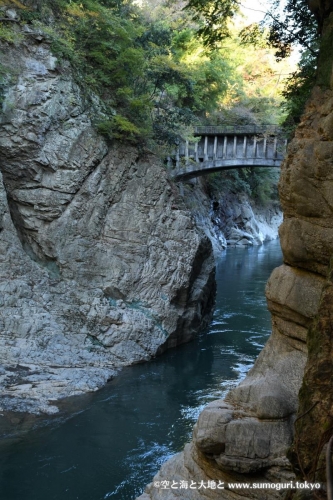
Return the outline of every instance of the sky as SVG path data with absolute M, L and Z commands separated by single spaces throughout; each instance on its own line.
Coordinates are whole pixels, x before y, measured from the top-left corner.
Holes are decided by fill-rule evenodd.
M 264 0 L 242 0 L 241 4 L 243 8 L 242 10 L 250 22 L 257 22 L 261 21 L 264 16 L 265 11 L 268 9 L 268 4 L 269 3 Z
M 250 22 L 258 22 L 262 20 L 265 12 L 269 9 L 271 2 L 268 0 L 241 0 L 240 3 L 243 9 L 244 14 L 248 17 Z M 279 4 L 279 8 L 278 10 L 282 12 L 286 2 L 285 0 L 280 0 Z

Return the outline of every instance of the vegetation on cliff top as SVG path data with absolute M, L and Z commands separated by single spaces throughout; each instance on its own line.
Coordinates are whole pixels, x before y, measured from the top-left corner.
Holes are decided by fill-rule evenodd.
M 127 141 L 154 149 L 173 147 L 180 138 L 192 138 L 193 126 L 199 124 L 255 124 L 280 123 L 284 118 L 283 80 L 292 70 L 287 62 L 277 64 L 273 50 L 267 47 L 265 31 L 257 36 L 257 46 L 246 44 L 236 28 L 230 22 L 224 27 L 223 42 L 213 47 L 208 45 L 202 27 L 203 18 L 201 14 L 196 16 L 194 10 L 183 10 L 184 3 L 147 0 L 139 5 L 129 0 L 1 0 L 0 6 L 12 6 L 16 11 L 20 22 L 0 22 L 0 39 L 6 44 L 19 43 L 24 33 L 19 27 L 24 23 L 31 29 L 42 31 L 50 40 L 52 52 L 57 56 L 61 69 L 62 62 L 70 61 L 74 76 L 88 98 L 97 94 L 100 98 L 94 118 L 96 128 L 108 138 Z M 255 172 L 245 170 L 237 174 L 233 172 L 212 176 L 212 183 L 219 184 L 220 177 L 236 191 L 246 191 L 262 201 L 272 196 L 277 184 L 275 172 L 261 169 Z M 5 74 L 0 73 L 0 85 L 5 86 Z M 245 27 L 244 20 L 239 16 L 236 25 Z
M 218 47 L 210 48 L 205 45 L 205 35 L 197 37 L 201 20 L 194 21 L 191 12 L 184 13 L 180 4 L 155 3 L 149 0 L 139 5 L 127 0 L 56 0 L 50 1 L 28 0 L 1 0 L 0 5 L 14 6 L 22 22 L 41 30 L 50 38 L 52 50 L 60 60 L 69 60 L 77 79 L 87 92 L 98 93 L 104 108 L 97 121 L 98 129 L 107 137 L 148 144 L 152 142 L 174 144 L 178 136 L 191 135 L 191 126 L 200 123 L 269 123 L 281 121 L 282 83 L 284 74 L 291 70 L 277 66 L 272 53 L 263 43 L 259 50 L 249 46 L 244 47 L 236 31 L 232 26 L 228 27 L 231 37 Z M 20 35 L 15 23 L 2 22 L 0 26 L 0 40 L 13 44 Z
M 330 9 L 331 2 L 322 2 L 318 0 L 307 1 L 303 0 L 268 0 L 268 9 L 262 22 L 248 25 L 241 31 L 240 35 L 243 42 L 247 42 L 260 46 L 265 39 L 267 44 L 274 49 L 277 60 L 281 60 L 290 55 L 293 48 L 297 46 L 301 53 L 301 57 L 298 67 L 287 80 L 285 88 L 282 93 L 285 99 L 284 106 L 286 112 L 285 127 L 292 131 L 299 122 L 305 105 L 315 81 L 319 46 L 318 42 L 323 25 L 326 11 Z M 196 12 L 194 18 L 201 18 L 201 26 L 198 32 L 203 34 L 204 44 L 210 47 L 217 47 L 224 38 L 230 36 L 229 20 L 234 18 L 239 10 L 239 2 L 235 0 L 188 0 L 188 7 Z

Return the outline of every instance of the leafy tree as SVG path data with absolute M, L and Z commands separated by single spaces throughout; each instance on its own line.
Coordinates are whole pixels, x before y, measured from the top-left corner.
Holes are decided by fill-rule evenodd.
M 268 203 L 274 201 L 278 202 L 278 193 L 277 186 L 279 178 L 279 171 L 275 168 L 264 168 L 253 168 L 233 169 L 212 173 L 207 176 L 207 183 L 211 197 L 218 197 L 222 194 L 232 193 L 236 194 L 245 193 L 260 205 L 264 206 Z
M 274 50 L 269 48 L 264 38 L 260 46 L 243 45 L 242 40 L 237 33 L 238 27 L 231 30 L 232 37 L 224 41 L 220 51 L 224 58 L 232 58 L 234 66 L 233 79 L 229 81 L 228 91 L 220 102 L 220 106 L 210 115 L 209 120 L 215 123 L 244 124 L 251 124 L 261 125 L 281 123 L 285 115 L 285 111 L 282 107 L 283 99 L 281 93 L 284 87 L 285 75 L 296 69 L 288 60 L 277 63 L 274 56 Z
M 278 58 L 282 58 L 290 54 L 291 47 L 296 44 L 313 54 L 316 54 L 315 41 L 318 37 L 318 27 L 314 17 L 308 7 L 310 2 L 299 0 L 287 0 L 282 12 L 282 14 L 280 8 L 280 0 L 273 0 L 271 10 L 268 11 L 264 23 L 269 25 L 269 34 L 268 39 L 271 44 L 277 50 L 276 54 Z
M 266 14 L 265 24 L 270 26 L 269 39 L 271 43 L 277 50 L 278 57 L 285 57 L 289 52 L 290 46 L 296 43 L 311 51 L 312 47 L 313 41 L 322 30 L 323 21 L 333 9 L 332 1 L 326 0 L 287 0 L 281 14 L 281 0 L 271 0 L 271 7 Z M 193 17 L 201 21 L 202 25 L 199 29 L 199 33 L 204 32 L 204 42 L 211 46 L 216 44 L 230 35 L 229 22 L 239 10 L 239 2 L 236 0 L 189 0 L 187 4 L 187 8 L 194 12 Z M 255 25 L 250 28 L 250 35 L 254 38 L 259 27 Z
M 283 126 L 291 132 L 300 121 L 306 102 L 309 97 L 314 84 L 316 75 L 317 57 L 307 51 L 303 51 L 297 70 L 287 79 L 285 87 L 282 94 L 285 98 L 283 106 L 287 114 Z
M 186 7 L 194 12 L 193 19 L 199 23 L 198 33 L 203 39 L 205 44 L 209 46 L 216 46 L 216 44 L 230 35 L 229 26 L 229 22 L 239 10 L 239 0 L 190 0 L 189 1 Z

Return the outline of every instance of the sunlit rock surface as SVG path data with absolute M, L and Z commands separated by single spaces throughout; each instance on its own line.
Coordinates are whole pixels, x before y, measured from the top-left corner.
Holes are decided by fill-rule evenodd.
M 203 177 L 181 184 L 185 203 L 194 215 L 197 225 L 207 236 L 211 240 L 216 258 L 218 258 L 222 251 L 229 246 L 243 247 L 261 244 L 278 238 L 278 229 L 282 221 L 281 207 L 277 201 L 273 201 L 264 205 L 257 204 L 246 194 L 222 193 L 211 198 L 211 194 L 207 193 L 207 186 Z
M 109 146 L 93 127 L 97 104 L 85 97 L 71 75 L 70 67 L 57 63 L 42 34 L 28 31 L 21 46 L 7 45 L 2 50 L 1 63 L 15 75 L 6 90 L 0 125 L 1 184 L 0 309 L 0 408 L 25 411 L 53 413 L 57 411 L 56 399 L 97 389 L 116 373 L 116 368 L 149 359 L 166 348 L 190 340 L 210 312 L 214 298 L 214 265 L 210 240 L 197 227 L 177 195 L 177 190 L 169 181 L 159 159 L 151 155 L 140 155 L 134 148 Z

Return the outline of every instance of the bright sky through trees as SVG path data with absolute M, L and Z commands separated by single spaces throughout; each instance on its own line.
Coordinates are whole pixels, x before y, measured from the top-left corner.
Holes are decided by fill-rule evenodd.
M 266 12 L 270 9 L 271 5 L 269 0 L 241 0 L 240 4 L 241 6 L 241 10 L 247 18 L 250 23 L 259 22 L 263 19 Z M 285 4 L 285 0 L 280 0 L 280 4 L 279 11 L 283 11 Z
M 241 11 L 244 16 L 249 24 L 254 23 L 258 23 L 264 19 L 265 13 L 269 10 L 270 2 L 266 0 L 241 0 Z M 292 64 L 298 64 L 300 57 L 300 53 L 298 48 L 294 47 L 291 54 L 290 60 Z M 284 0 L 281 0 L 281 11 L 285 3 Z
M 250 23 L 256 22 L 260 22 L 263 18 L 267 9 L 268 9 L 268 5 L 266 1 L 262 0 L 242 0 L 241 4 L 242 6 L 242 11 Z

